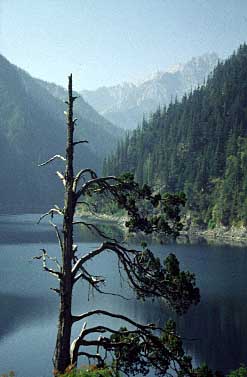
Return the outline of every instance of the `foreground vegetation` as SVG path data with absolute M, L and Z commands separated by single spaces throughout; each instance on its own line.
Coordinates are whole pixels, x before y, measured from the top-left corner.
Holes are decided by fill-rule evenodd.
M 110 368 L 97 368 L 93 366 L 88 368 L 74 369 L 69 371 L 64 374 L 59 376 L 60 377 L 111 377 L 115 374 L 113 374 L 113 370 Z M 195 370 L 194 373 L 193 377 L 223 377 L 223 375 L 219 372 L 214 375 L 206 365 L 203 366 Z M 246 368 L 243 364 L 240 368 L 229 373 L 226 377 L 247 377 L 247 366 Z M 14 377 L 16 376 L 14 372 L 10 371 L 9 373 L 5 374 L 1 374 L 1 376 L 0 377 Z
M 91 370 L 75 369 L 70 373 L 64 375 L 59 377 L 111 377 L 113 376 L 112 371 L 111 369 L 97 369 L 91 368 Z M 194 372 L 193 377 L 224 377 L 220 372 L 216 372 L 216 374 L 212 374 L 214 373 L 205 365 L 204 365 L 199 368 L 195 369 Z M 232 371 L 226 376 L 225 377 L 247 377 L 247 368 L 243 364 L 241 367 L 236 370 Z
M 113 375 L 111 368 L 99 368 L 92 366 L 88 368 L 74 369 L 72 371 L 68 371 L 68 372 L 64 374 L 59 376 L 60 377 L 112 377 Z

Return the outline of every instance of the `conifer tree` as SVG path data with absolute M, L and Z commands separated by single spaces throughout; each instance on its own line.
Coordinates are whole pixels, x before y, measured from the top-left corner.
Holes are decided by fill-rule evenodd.
M 192 273 L 181 271 L 176 256 L 171 254 L 161 263 L 146 245 L 139 249 L 129 248 L 124 244 L 106 234 L 96 225 L 83 220 L 75 221 L 75 213 L 78 203 L 86 202 L 88 196 L 104 195 L 115 201 L 120 208 L 126 209 L 129 219 L 126 224 L 130 231 L 148 234 L 159 232 L 171 236 L 176 236 L 181 228 L 179 209 L 185 202 L 183 195 L 167 195 L 154 194 L 147 185 L 141 186 L 135 182 L 132 175 L 98 177 L 95 171 L 87 167 L 74 173 L 74 149 L 88 142 L 87 140 L 73 140 L 76 121 L 73 117 L 73 104 L 76 99 L 72 91 L 72 75 L 70 75 L 68 84 L 67 117 L 67 137 L 66 156 L 56 155 L 40 165 L 45 165 L 59 158 L 65 163 L 64 173 L 56 172 L 64 187 L 64 208 L 56 206 L 41 217 L 61 215 L 63 219 L 63 225 L 61 230 L 52 221 L 60 247 L 60 256 L 53 258 L 44 249 L 42 256 L 44 270 L 56 277 L 59 283 L 59 288 L 54 290 L 59 294 L 60 301 L 57 338 L 54 359 L 55 374 L 65 373 L 66 368 L 76 366 L 80 355 L 92 360 L 99 366 L 105 366 L 107 355 L 112 354 L 116 372 L 122 371 L 128 374 L 146 374 L 150 368 L 154 368 L 159 375 L 166 375 L 171 367 L 180 376 L 194 376 L 190 358 L 185 355 L 180 337 L 176 333 L 175 323 L 169 320 L 164 329 L 159 329 L 156 324 L 142 324 L 124 315 L 100 309 L 93 310 L 78 314 L 72 313 L 72 291 L 80 280 L 87 282 L 96 292 L 101 292 L 101 285 L 106 282 L 104 277 L 88 272 L 85 263 L 107 252 L 115 255 L 130 286 L 134 291 L 138 299 L 153 298 L 162 298 L 179 314 L 186 312 L 191 305 L 199 302 L 199 291 L 195 284 L 195 278 Z M 103 241 L 98 247 L 79 256 L 78 248 L 74 243 L 73 231 L 75 226 L 82 226 L 99 235 Z M 105 325 L 104 317 L 122 320 L 124 325 L 119 329 Z M 72 340 L 71 335 L 72 326 L 80 321 L 85 321 L 78 336 Z M 98 324 L 93 327 L 87 327 L 86 320 L 97 316 Z M 51 268 L 50 263 L 55 263 L 56 268 Z M 149 204 L 143 207 L 142 203 Z

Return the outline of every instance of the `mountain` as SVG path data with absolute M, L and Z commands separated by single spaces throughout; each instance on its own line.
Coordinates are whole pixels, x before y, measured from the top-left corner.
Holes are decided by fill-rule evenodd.
M 184 96 L 180 102 L 176 101 L 168 106 L 153 113 L 148 122 L 144 120 L 142 126 L 129 135 L 118 145 L 117 152 L 107 159 L 104 170 L 110 174 L 119 174 L 125 171 L 132 171 L 139 182 L 153 185 L 160 190 L 173 192 L 184 191 L 187 197 L 187 212 L 196 223 L 210 227 L 221 224 L 225 226 L 236 225 L 242 225 L 247 226 L 247 87 L 247 47 L 244 43 L 228 60 L 219 63 L 205 84 Z
M 29 74 L 10 63 L 7 59 L 0 55 L 0 149 L 1 153 L 0 164 L 1 171 L 0 206 L 0 211 L 34 211 L 43 210 L 61 199 L 63 195 L 61 184 L 54 174 L 57 169 L 64 169 L 61 161 L 42 168 L 37 167 L 38 163 L 46 160 L 55 154 L 65 154 L 66 127 L 66 120 L 64 114 L 66 106 L 62 99 L 66 99 L 66 91 L 52 84 L 45 83 L 39 80 L 32 78 Z M 109 123 L 80 97 L 75 110 L 75 115 L 78 119 L 77 132 L 77 138 L 89 139 L 89 144 L 78 145 L 76 156 L 82 167 L 90 167 L 100 170 L 102 160 L 107 153 L 112 151 L 122 131 Z M 56 88 L 57 93 L 52 93 L 52 88 Z
M 97 112 L 93 107 L 88 104 L 78 92 L 74 91 L 74 95 L 78 97 L 74 104 L 74 109 L 76 116 L 80 118 L 80 126 L 86 125 L 83 131 L 83 137 L 88 139 L 91 145 L 91 149 L 99 156 L 101 161 L 103 155 L 104 156 L 107 155 L 116 145 L 118 139 L 124 135 L 124 130 L 114 125 Z M 36 81 L 50 93 L 53 97 L 57 98 L 62 101 L 67 97 L 67 90 L 62 87 L 55 84 L 36 79 Z
M 144 114 L 148 115 L 155 110 L 160 105 L 169 104 L 172 98 L 176 98 L 181 99 L 185 92 L 189 92 L 197 86 L 202 84 L 219 60 L 215 53 L 210 53 L 194 59 L 183 65 L 177 65 L 167 72 L 158 72 L 150 78 L 139 84 L 127 83 L 120 85 L 109 87 L 101 87 L 94 91 L 83 90 L 81 93 L 84 99 L 89 103 L 102 115 L 107 119 L 115 124 L 127 129 L 132 129 L 137 127 L 141 122 Z

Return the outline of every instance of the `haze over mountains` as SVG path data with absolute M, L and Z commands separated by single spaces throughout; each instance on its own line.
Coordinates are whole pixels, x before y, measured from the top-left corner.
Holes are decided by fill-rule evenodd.
M 102 115 L 111 122 L 125 129 L 135 129 L 141 122 L 144 114 L 148 115 L 152 112 L 156 110 L 159 105 L 169 104 L 171 100 L 176 98 L 181 99 L 185 92 L 188 92 L 200 85 L 201 85 L 216 65 L 219 59 L 216 53 L 209 53 L 196 58 L 192 58 L 189 62 L 183 65 L 179 64 L 168 72 L 158 72 L 150 78 L 138 84 L 130 83 L 125 83 L 110 87 L 101 87 L 94 91 L 83 90 L 81 93 L 84 99 Z
M 53 84 L 46 83 L 33 78 L 29 74 L 12 64 L 0 54 L 0 149 L 1 153 L 0 166 L 1 170 L 0 205 L 1 211 L 36 211 L 43 210 L 56 203 L 63 197 L 62 185 L 55 175 L 56 170 L 63 170 L 63 161 L 41 168 L 36 166 L 57 153 L 65 155 L 66 121 L 64 114 L 66 94 L 66 90 Z M 78 98 L 74 114 L 78 118 L 76 135 L 77 139 L 88 139 L 89 145 L 82 144 L 77 146 L 76 157 L 81 168 L 89 166 L 99 171 L 104 157 L 114 148 L 118 139 L 122 134 L 121 130 L 111 124 L 101 116 L 81 98 Z
M 33 78 L 29 74 L 10 63 L 7 59 L 0 55 L 0 143 L 1 157 L 0 161 L 2 184 L 0 188 L 0 208 L 2 212 L 13 211 L 42 211 L 59 201 L 63 195 L 63 187 L 55 175 L 56 170 L 63 170 L 63 164 L 59 161 L 43 168 L 38 168 L 37 165 L 57 153 L 64 155 L 65 151 L 66 128 L 65 109 L 66 90 L 58 85 Z M 88 139 L 89 144 L 77 145 L 76 158 L 80 167 L 91 167 L 100 172 L 103 159 L 113 151 L 118 141 L 123 135 L 123 130 L 113 125 L 109 119 L 120 125 L 132 128 L 142 121 L 143 113 L 148 114 L 156 109 L 159 104 L 162 106 L 176 96 L 180 98 L 185 91 L 189 91 L 203 81 L 205 76 L 212 70 L 218 59 L 217 54 L 209 54 L 192 60 L 183 66 L 176 67 L 172 72 L 159 72 L 153 77 L 138 85 L 132 84 L 126 84 L 109 88 L 101 88 L 94 92 L 83 93 L 75 102 L 75 115 L 78 119 L 78 123 L 76 135 L 78 139 Z M 97 108 L 101 114 L 85 101 L 83 96 Z M 107 119 L 101 115 L 106 114 Z M 95 100 L 89 101 L 89 97 Z
M 186 211 L 196 224 L 213 228 L 218 225 L 231 226 L 247 226 L 247 94 L 247 45 L 243 44 L 232 56 L 223 62 L 219 63 L 206 83 L 189 94 L 165 108 L 159 109 L 154 112 L 148 121 L 143 121 L 142 128 L 138 128 L 130 135 L 126 135 L 125 141 L 119 143 L 116 153 L 109 157 L 104 169 L 106 173 L 118 175 L 127 171 L 133 172 L 137 181 L 142 184 L 147 183 L 164 191 L 173 192 L 183 191 L 187 197 Z

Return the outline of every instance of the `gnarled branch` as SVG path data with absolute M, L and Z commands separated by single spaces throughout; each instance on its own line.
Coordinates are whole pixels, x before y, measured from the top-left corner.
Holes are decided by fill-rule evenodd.
M 79 199 L 81 195 L 85 194 L 88 189 L 92 186 L 94 185 L 98 185 L 108 183 L 108 181 L 117 181 L 118 183 L 119 179 L 115 176 L 106 176 L 108 177 L 104 177 L 96 178 L 92 179 L 83 184 L 81 188 L 76 194 L 76 200 L 78 200 Z
M 90 231 L 95 231 L 97 235 L 99 235 L 101 237 L 114 242 L 117 243 L 117 240 L 108 236 L 102 231 L 94 224 L 85 222 L 86 221 L 77 221 L 73 222 L 73 225 L 83 225 L 87 227 Z
M 61 172 L 57 171 L 56 172 L 57 176 L 60 178 L 65 188 L 66 184 L 66 181 L 64 176 Z
M 51 209 L 47 212 L 48 213 L 43 214 L 39 219 L 37 223 L 38 225 L 41 221 L 41 220 L 45 218 L 45 217 L 50 215 L 52 219 L 55 213 L 56 214 L 63 215 L 63 211 L 60 208 L 56 207 Z
M 105 278 L 97 276 L 90 275 L 85 269 L 83 270 L 86 272 L 82 272 L 78 274 L 78 275 L 74 277 L 73 281 L 74 285 L 78 280 L 83 279 L 87 281 L 90 285 L 96 288 L 98 284 L 103 283 L 105 282 Z
M 62 156 L 58 154 L 55 155 L 46 161 L 38 165 L 38 167 L 40 167 L 48 164 L 56 159 L 59 159 L 63 161 L 66 161 L 66 159 Z
M 85 169 L 83 169 L 79 171 L 75 177 L 73 185 L 73 190 L 76 191 L 77 185 L 79 181 L 84 174 L 88 173 L 90 174 L 92 179 L 96 179 L 97 177 L 97 175 L 95 171 L 91 169 L 87 168 Z
M 102 252 L 107 249 L 107 243 L 103 242 L 98 248 L 93 250 L 83 256 L 77 260 L 72 269 L 72 276 L 75 277 L 75 276 L 83 264 L 89 260 L 93 258 L 97 255 L 98 255 Z
M 74 146 L 79 144 L 88 143 L 88 140 L 78 140 L 80 141 L 76 141 L 73 143 L 73 147 Z
M 91 354 L 87 352 L 83 351 L 84 352 L 78 352 L 77 357 L 82 356 L 84 356 L 88 358 L 89 360 L 89 365 L 90 363 L 90 359 L 97 359 L 98 361 L 98 365 L 96 366 L 101 367 L 99 366 L 104 366 L 104 360 L 101 356 L 101 355 L 97 353 L 95 354 Z
M 51 287 L 50 290 L 52 290 L 54 292 L 58 294 L 60 294 L 60 289 L 55 288 Z
M 60 233 L 59 232 L 57 225 L 50 221 L 48 222 L 54 227 L 58 241 L 59 242 L 60 250 L 63 251 L 63 244 Z M 60 264 L 59 267 L 61 268 Z
M 158 328 L 153 324 L 152 323 L 145 325 L 139 323 L 123 315 L 114 313 L 104 310 L 98 309 L 94 309 L 96 310 L 89 311 L 84 313 L 80 315 L 72 316 L 72 319 L 73 323 L 84 319 L 88 317 L 90 317 L 94 315 L 104 315 L 109 317 L 114 318 L 120 319 L 140 329 L 144 330 L 153 329 L 153 330 Z
M 100 346 L 104 347 L 106 350 L 113 349 L 116 347 L 126 346 L 126 342 L 117 342 L 111 341 L 110 337 L 105 337 L 99 336 L 97 340 L 86 340 L 85 337 L 91 334 L 96 333 L 100 334 L 105 333 L 115 334 L 120 335 L 118 334 L 123 334 L 123 332 L 111 328 L 106 326 L 101 326 L 101 325 L 93 327 L 86 329 L 86 322 L 85 322 L 79 335 L 76 339 L 72 342 L 70 350 L 71 354 L 71 363 L 76 364 L 79 355 L 83 355 L 85 352 L 79 353 L 79 349 L 81 345 L 90 346 L 97 346 L 97 355 L 99 355 L 98 351 Z M 142 332 L 146 333 L 146 331 L 153 329 L 153 325 L 149 325 L 143 326 L 145 325 L 136 324 L 143 327 L 136 330 L 130 330 L 123 331 L 126 336 L 133 334 L 137 334 L 142 335 Z M 115 316 L 114 314 L 109 312 L 102 311 L 96 314 L 111 314 L 111 316 Z M 103 359 L 100 355 L 97 360 L 103 361 Z M 129 321 L 132 322 L 126 316 L 125 318 Z
M 45 249 L 41 249 L 41 250 L 43 253 L 42 257 L 43 263 L 43 270 L 48 272 L 52 275 L 56 277 L 60 280 L 60 279 L 62 276 L 61 272 L 53 270 L 53 269 L 47 267 L 46 260 L 46 259 L 50 259 L 50 260 L 54 261 L 55 258 L 50 257 L 47 253 Z

